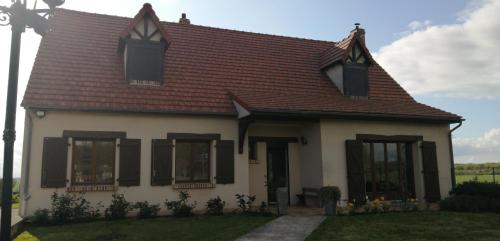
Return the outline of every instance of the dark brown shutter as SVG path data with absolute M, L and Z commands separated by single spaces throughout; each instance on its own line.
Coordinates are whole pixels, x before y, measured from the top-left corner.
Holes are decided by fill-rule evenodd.
M 230 184 L 234 183 L 234 162 L 235 158 L 234 147 L 234 140 L 218 140 L 216 147 L 216 180 L 217 184 Z
M 119 179 L 119 186 L 140 186 L 140 177 L 141 155 L 141 139 L 120 139 L 120 146 Z
M 152 162 L 151 185 L 156 186 L 167 185 L 171 185 L 172 181 L 172 159 L 173 151 L 172 153 L 173 147 L 172 140 L 164 139 L 152 139 Z
M 435 202 L 441 200 L 440 192 L 438 168 L 436 150 L 436 142 L 427 142 L 422 142 L 423 165 L 423 169 L 425 192 L 425 198 L 427 202 Z
M 363 145 L 362 141 L 354 140 L 346 140 L 346 164 L 347 168 L 348 188 L 349 201 L 359 203 L 364 203 L 366 198 L 365 183 L 363 161 L 362 157 Z
M 67 171 L 68 149 L 68 142 L 67 138 L 44 137 L 42 160 L 42 175 L 41 188 L 55 188 L 66 187 L 67 178 L 66 175 Z

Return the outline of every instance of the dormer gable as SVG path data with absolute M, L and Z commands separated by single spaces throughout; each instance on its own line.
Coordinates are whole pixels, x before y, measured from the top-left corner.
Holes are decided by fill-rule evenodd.
M 120 37 L 119 50 L 123 54 L 124 68 L 124 75 L 129 84 L 140 85 L 161 85 L 163 80 L 163 69 L 165 56 L 165 52 L 170 44 L 170 38 L 154 11 L 149 3 L 145 3 L 140 11 L 123 31 Z
M 369 67 L 374 61 L 365 45 L 365 31 L 357 24 L 355 29 L 351 31 L 350 35 L 345 39 L 336 44 L 335 46 L 325 51 L 321 57 L 321 67 L 326 74 L 343 95 L 351 97 L 368 97 L 369 90 L 368 69 Z

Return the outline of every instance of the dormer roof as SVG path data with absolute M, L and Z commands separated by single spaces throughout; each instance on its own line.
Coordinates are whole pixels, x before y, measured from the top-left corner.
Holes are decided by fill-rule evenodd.
M 159 33 L 161 34 L 162 40 L 166 42 L 169 46 L 171 39 L 164 26 L 160 21 L 152 7 L 152 5 L 146 2 L 136 15 L 128 24 L 125 29 L 121 32 L 120 37 L 120 45 L 123 46 L 123 41 L 129 38 L 131 34 L 141 21 L 144 20 L 145 16 L 148 15 L 150 19 L 155 25 L 158 29 Z
M 369 63 L 371 64 L 375 62 L 373 58 L 367 48 L 365 43 L 365 39 L 364 35 L 366 30 L 359 28 L 355 28 L 357 29 L 352 30 L 349 36 L 338 42 L 335 45 L 321 53 L 320 58 L 320 68 L 322 69 L 330 66 L 337 63 L 344 64 L 348 57 L 349 53 L 356 44 L 360 46 Z

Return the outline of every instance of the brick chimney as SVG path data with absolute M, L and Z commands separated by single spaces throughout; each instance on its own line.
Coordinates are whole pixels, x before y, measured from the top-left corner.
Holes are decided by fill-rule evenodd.
M 360 23 L 355 23 L 355 29 L 352 30 L 351 33 L 356 34 L 357 34 L 362 42 L 362 44 L 365 44 L 365 31 L 364 29 L 359 27 L 360 25 Z
M 180 20 L 179 18 L 179 23 L 184 24 L 190 24 L 190 20 L 186 17 L 186 13 L 182 13 Z

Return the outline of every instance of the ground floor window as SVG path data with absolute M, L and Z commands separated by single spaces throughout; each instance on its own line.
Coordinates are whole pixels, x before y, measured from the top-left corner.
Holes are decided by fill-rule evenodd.
M 403 199 L 414 196 L 414 181 L 411 143 L 385 142 L 365 142 L 363 145 L 363 156 L 366 190 L 367 195 L 371 198 L 382 197 L 389 199 Z
M 176 140 L 175 149 L 175 181 L 179 183 L 186 182 L 210 182 L 210 157 L 211 141 L 202 140 L 198 141 L 194 140 Z
M 72 184 L 79 185 L 89 185 L 114 184 L 115 153 L 115 140 L 103 140 L 81 139 L 73 139 L 73 152 L 72 175 Z

